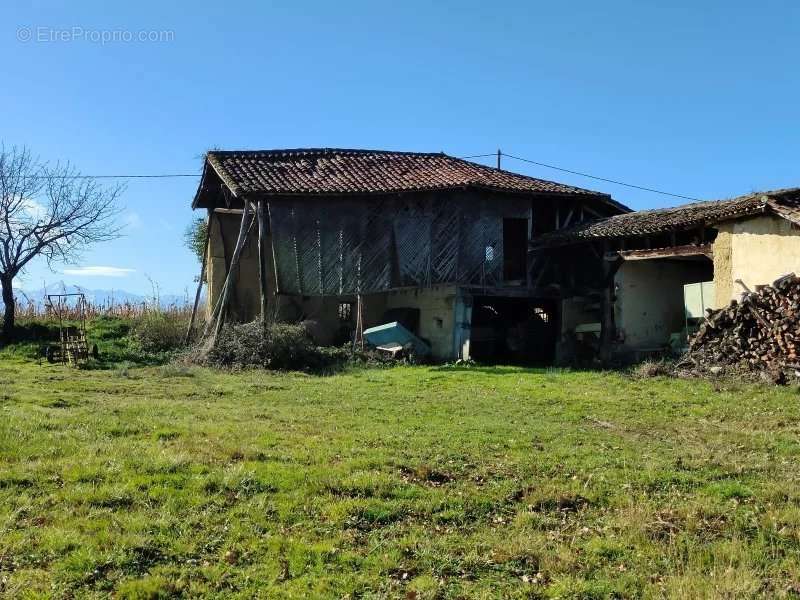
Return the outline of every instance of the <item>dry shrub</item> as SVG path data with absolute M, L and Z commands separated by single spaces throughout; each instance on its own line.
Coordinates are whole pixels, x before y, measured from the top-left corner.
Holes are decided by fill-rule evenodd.
M 673 374 L 673 368 L 671 363 L 663 360 L 646 360 L 631 368 L 631 376 L 637 379 L 646 379 L 661 376 L 667 376 Z
M 144 313 L 135 319 L 132 330 L 134 339 L 142 350 L 149 353 L 169 352 L 180 348 L 184 345 L 184 341 L 187 324 L 187 320 L 177 314 L 152 311 Z
M 323 371 L 344 364 L 347 360 L 348 356 L 345 350 L 336 348 L 323 348 L 314 344 L 305 327 L 301 325 L 281 323 L 268 324 L 265 328 L 258 320 L 250 323 L 226 325 L 217 337 L 215 344 L 195 351 L 190 359 L 206 365 L 228 367 L 258 367 L 279 370 Z

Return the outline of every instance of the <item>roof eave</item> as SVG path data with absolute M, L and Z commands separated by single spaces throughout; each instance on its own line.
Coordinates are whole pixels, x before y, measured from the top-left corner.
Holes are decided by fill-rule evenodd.
M 538 197 L 583 198 L 590 198 L 605 202 L 624 212 L 630 212 L 629 208 L 616 202 L 608 195 L 589 192 L 567 192 L 520 190 L 475 184 L 453 186 L 427 187 L 387 190 L 341 191 L 328 192 L 310 191 L 284 191 L 278 190 L 274 191 L 244 190 L 239 187 L 234 195 L 238 197 L 244 194 L 251 195 L 255 197 L 306 197 L 310 196 L 319 197 L 364 196 L 377 195 L 388 195 L 445 191 L 456 191 L 473 190 L 512 194 L 521 196 Z M 226 182 L 226 186 L 230 188 Z
M 205 188 L 205 184 L 207 180 L 209 166 L 220 180 L 231 193 L 236 198 L 240 197 L 242 190 L 227 174 L 223 167 L 219 163 L 213 155 L 209 152 L 204 160 L 203 169 L 200 182 L 194 197 L 192 204 L 192 210 L 198 208 Z

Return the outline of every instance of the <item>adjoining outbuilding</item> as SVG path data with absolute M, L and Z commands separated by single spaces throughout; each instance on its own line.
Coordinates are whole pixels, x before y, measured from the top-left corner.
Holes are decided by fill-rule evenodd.
M 493 168 L 442 154 L 338 149 L 303 149 L 258 151 L 209 151 L 193 207 L 208 210 L 210 238 L 207 254 L 208 315 L 245 321 L 257 318 L 305 322 L 319 344 L 339 344 L 359 336 L 366 327 L 396 322 L 424 341 L 437 359 L 474 358 L 520 362 L 553 362 L 564 284 L 570 276 L 552 271 L 529 251 L 530 240 L 554 230 L 626 212 L 630 210 L 602 193 Z
M 569 270 L 577 253 L 585 256 L 594 266 L 585 280 L 586 294 L 563 298 L 559 358 L 566 362 L 598 352 L 603 356 L 634 360 L 663 352 L 669 346 L 682 346 L 693 326 L 704 317 L 705 310 L 723 307 L 746 291 L 755 289 L 791 272 L 800 272 L 800 188 L 750 194 L 729 200 L 703 202 L 669 208 L 621 214 L 546 235 L 532 241 L 535 254 Z M 580 346 L 587 330 L 598 335 L 588 349 Z

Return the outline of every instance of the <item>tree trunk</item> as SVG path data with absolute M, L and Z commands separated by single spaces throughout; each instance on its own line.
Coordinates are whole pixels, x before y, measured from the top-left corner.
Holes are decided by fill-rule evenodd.
M 0 284 L 2 287 L 2 298 L 5 307 L 2 330 L 2 335 L 3 339 L 8 340 L 11 338 L 15 323 L 15 305 L 13 291 L 13 277 L 1 277 Z

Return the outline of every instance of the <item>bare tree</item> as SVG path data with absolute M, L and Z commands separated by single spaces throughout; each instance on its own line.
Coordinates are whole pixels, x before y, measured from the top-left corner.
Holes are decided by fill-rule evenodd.
M 54 263 L 70 263 L 76 261 L 89 245 L 118 238 L 122 228 L 116 223 L 120 212 L 118 200 L 123 189 L 122 185 L 102 186 L 95 179 L 83 177 L 68 163 L 47 164 L 42 162 L 24 148 L 0 146 L 0 283 L 5 309 L 2 328 L 3 337 L 8 338 L 12 333 L 15 322 L 15 309 L 13 281 L 34 258 L 42 257 L 50 267 Z

